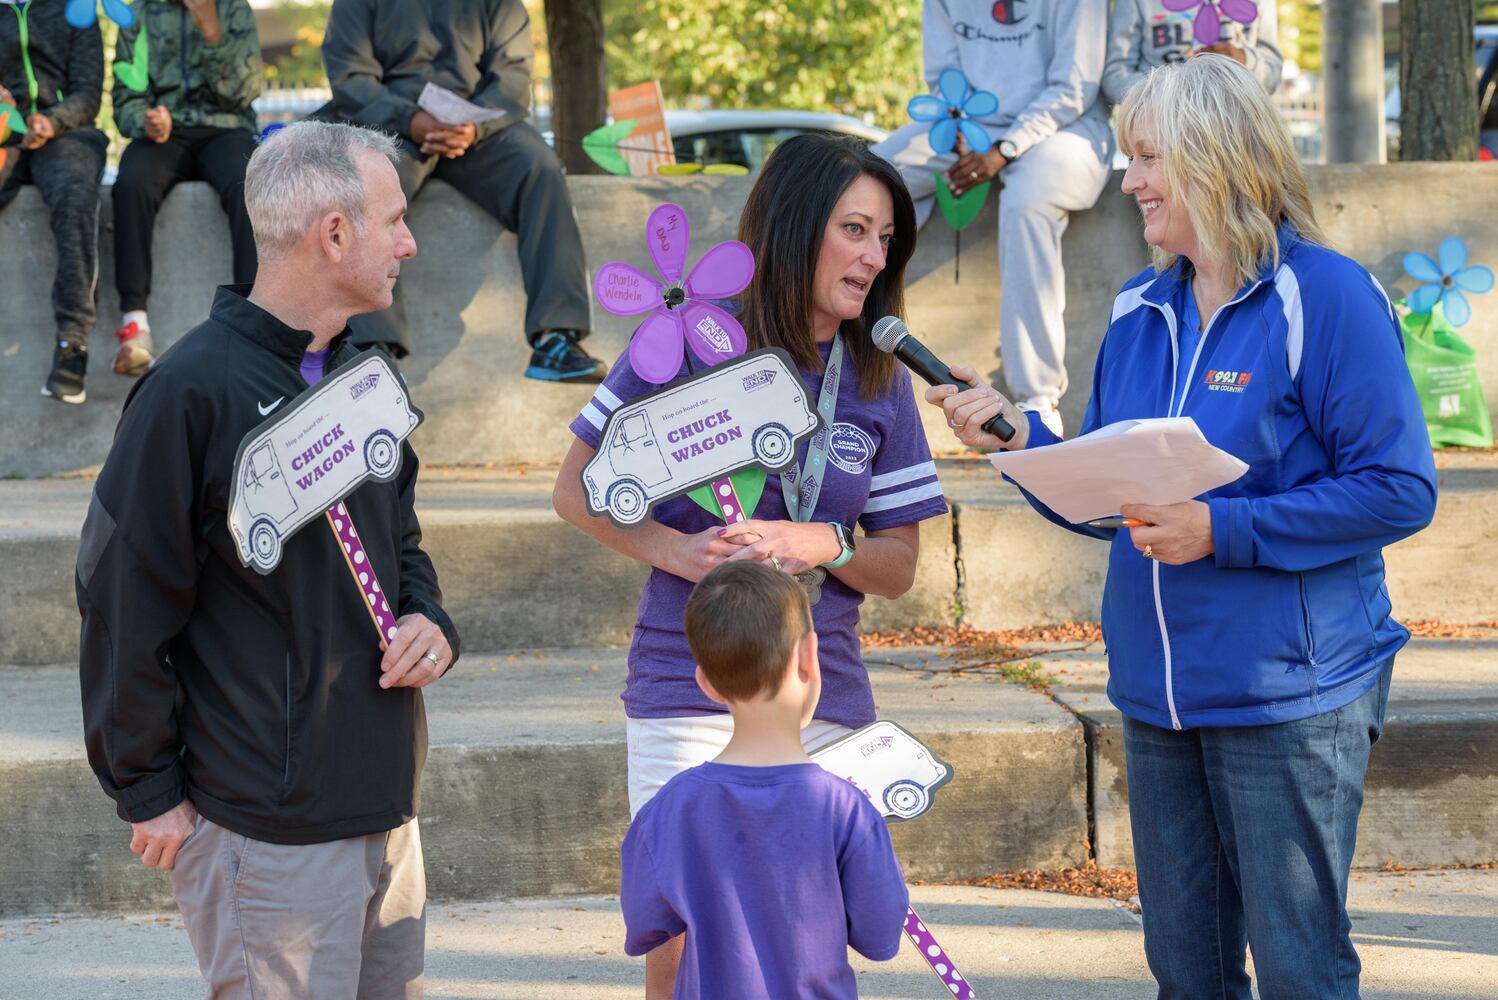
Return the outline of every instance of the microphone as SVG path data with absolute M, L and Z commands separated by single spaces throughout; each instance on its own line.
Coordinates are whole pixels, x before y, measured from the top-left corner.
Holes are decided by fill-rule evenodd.
M 947 366 L 913 336 L 901 320 L 893 316 L 885 316 L 876 322 L 871 333 L 872 342 L 881 351 L 892 354 L 908 368 L 931 385 L 950 385 L 965 389 L 972 387 L 955 379 Z M 1000 413 L 985 423 L 982 429 L 1006 442 L 1011 440 L 1017 431 Z

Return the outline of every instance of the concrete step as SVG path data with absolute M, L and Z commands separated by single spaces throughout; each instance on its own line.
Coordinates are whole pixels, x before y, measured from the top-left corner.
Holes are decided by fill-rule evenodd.
M 911 900 L 981 996 L 1036 1000 L 1131 1000 L 1152 994 L 1138 917 L 1112 901 L 1028 891 L 952 886 L 915 886 Z M 638 1000 L 643 984 L 643 963 L 622 953 L 623 928 L 613 896 L 435 905 L 428 912 L 426 996 L 435 1000 Z M 1491 918 L 1498 905 L 1498 871 L 1430 871 L 1405 873 L 1354 873 L 1349 893 L 1353 937 L 1363 962 L 1362 995 L 1368 1000 L 1489 997 L 1498 969 Z M 104 919 L 75 917 L 0 921 L 0 968 L 6 969 L 6 995 L 16 1000 L 196 1000 L 203 994 L 193 956 L 175 910 Z M 940 996 L 942 988 L 908 944 L 889 962 L 875 964 L 849 953 L 864 1000 L 907 1000 Z
M 448 678 L 428 689 L 430 744 L 421 815 L 431 897 L 440 901 L 616 891 L 619 844 L 628 825 L 624 717 L 617 699 L 624 679 L 624 653 L 616 649 L 472 655 Z M 893 838 L 908 877 L 917 880 L 968 880 L 1002 870 L 1080 865 L 1086 858 L 1086 759 L 1083 727 L 1071 713 L 1040 694 L 983 679 L 934 678 L 911 668 L 933 656 L 930 650 L 881 650 L 870 672 L 881 717 L 901 722 L 954 767 L 955 780 L 939 793 L 933 812 L 917 822 L 894 825 Z M 128 850 L 129 831 L 100 789 L 83 755 L 76 671 L 64 668 L 0 669 L 0 801 L 6 802 L 7 851 L 0 852 L 0 917 L 51 912 L 124 912 L 169 906 L 167 880 L 143 868 Z
M 555 517 L 549 506 L 555 467 L 508 470 L 424 469 L 418 508 L 450 611 L 471 650 L 627 643 L 644 569 L 597 544 Z M 900 601 L 868 600 L 863 622 L 870 630 L 959 621 L 987 629 L 1099 617 L 1107 547 L 1047 524 L 981 459 L 941 460 L 940 472 L 954 514 L 923 523 L 917 581 Z M 92 486 L 88 478 L 0 481 L 0 566 L 0 604 L 11 612 L 0 619 L 0 662 L 19 665 L 70 662 L 77 656 L 78 626 L 73 580 L 78 535 Z M 1498 617 L 1498 453 L 1439 453 L 1441 494 L 1436 521 L 1426 531 L 1386 551 L 1396 613 L 1405 618 L 1472 622 Z
M 1358 867 L 1376 867 L 1392 862 L 1407 867 L 1498 862 L 1498 630 L 1486 629 L 1480 639 L 1415 638 L 1397 657 L 1384 731 L 1371 756 L 1355 860 Z M 1121 715 L 1106 699 L 1107 661 L 1099 644 L 1083 650 L 1047 653 L 1036 657 L 1043 670 L 1059 678 L 1050 690 L 1057 701 L 1077 713 L 1087 730 L 1089 798 L 1097 862 L 1101 867 L 1132 868 L 1133 854 Z

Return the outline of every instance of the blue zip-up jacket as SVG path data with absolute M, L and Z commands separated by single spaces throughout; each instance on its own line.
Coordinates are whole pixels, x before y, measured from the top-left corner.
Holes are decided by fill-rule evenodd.
M 1198 497 L 1210 506 L 1215 553 L 1188 565 L 1168 566 L 1142 557 L 1126 533 L 1070 525 L 1030 496 L 1031 504 L 1059 525 L 1113 541 L 1101 614 L 1110 667 L 1109 698 L 1124 715 L 1165 728 L 1274 724 L 1317 715 L 1350 703 L 1376 683 L 1380 666 L 1404 645 L 1410 633 L 1392 619 L 1381 549 L 1426 527 L 1437 505 L 1434 462 L 1422 412 L 1404 360 L 1400 329 L 1383 289 L 1360 264 L 1280 228 L 1281 265 L 1268 267 L 1211 318 L 1193 357 L 1177 357 L 1177 330 L 1190 287 L 1183 260 L 1161 275 L 1149 269 L 1127 282 L 1117 297 L 1097 361 L 1082 434 L 1121 420 L 1170 416 L 1193 417 L 1207 440 L 1250 465 L 1239 480 Z M 1058 442 L 1031 414 L 1029 448 Z M 1178 364 L 1188 369 L 1183 398 L 1174 398 Z

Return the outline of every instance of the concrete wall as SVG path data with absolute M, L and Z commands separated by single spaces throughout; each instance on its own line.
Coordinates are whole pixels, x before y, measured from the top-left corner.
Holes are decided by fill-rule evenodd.
M 422 254 L 402 272 L 419 354 L 405 366 L 417 400 L 429 417 L 415 441 L 426 463 L 557 461 L 569 441 L 564 426 L 590 394 L 588 388 L 546 385 L 520 378 L 528 357 L 521 333 L 524 302 L 512 238 L 458 193 L 435 181 L 416 200 L 411 221 Z M 87 468 L 103 461 L 128 381 L 108 371 L 119 313 L 113 288 L 112 219 L 107 191 L 101 214 L 100 320 L 90 344 L 94 352 L 87 405 L 67 408 L 38 395 L 50 361 L 52 326 L 49 299 L 54 254 L 44 206 L 29 188 L 0 218 L 0 474 L 45 475 Z M 1407 249 L 1433 252 L 1442 237 L 1455 233 L 1467 239 L 1474 261 L 1498 264 L 1498 218 L 1481 207 L 1498 204 L 1498 169 L 1474 164 L 1314 167 L 1309 172 L 1319 217 L 1335 246 L 1366 264 L 1395 297 L 1413 287 L 1399 263 Z M 961 283 L 954 279 L 955 237 L 938 218 L 924 231 L 909 273 L 911 326 L 944 358 L 996 370 L 998 285 L 994 209 L 994 204 L 961 236 Z M 651 206 L 670 199 L 685 206 L 695 226 L 694 255 L 733 233 L 752 178 L 580 178 L 570 180 L 591 266 L 620 258 L 648 267 L 641 230 Z M 1077 426 L 1086 401 L 1092 365 L 1114 290 L 1148 262 L 1132 203 L 1119 192 L 1116 177 L 1095 209 L 1074 216 L 1065 240 L 1071 391 L 1061 406 L 1069 427 Z M 202 184 L 186 184 L 174 191 L 163 210 L 155 240 L 156 280 L 151 313 L 158 344 L 168 344 L 203 317 L 216 284 L 230 278 L 226 224 L 211 192 Z M 1462 332 L 1477 349 L 1491 408 L 1498 409 L 1498 296 L 1476 301 L 1476 317 Z M 599 311 L 591 349 L 612 360 L 626 345 L 632 324 Z M 937 420 L 927 426 L 939 449 L 951 441 Z

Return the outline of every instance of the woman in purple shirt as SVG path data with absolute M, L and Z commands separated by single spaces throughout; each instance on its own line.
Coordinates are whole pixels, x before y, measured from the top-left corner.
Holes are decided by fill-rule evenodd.
M 793 360 L 831 432 L 801 447 L 792 489 L 770 474 L 754 519 L 728 528 L 685 496 L 658 505 L 642 525 L 626 529 L 588 513 L 579 476 L 601 442 L 603 426 L 611 412 L 658 387 L 641 380 L 622 357 L 570 427 L 576 436 L 559 474 L 553 500 L 559 515 L 602 543 L 650 566 L 631 643 L 625 692 L 631 813 L 635 813 L 675 774 L 717 756 L 732 734 L 732 718 L 699 690 L 682 622 L 685 605 L 694 583 L 723 561 L 749 558 L 804 577 L 812 594 L 824 687 L 816 718 L 802 735 L 809 749 L 875 720 L 875 707 L 856 632 L 865 594 L 897 598 L 912 586 L 918 554 L 920 521 L 947 512 L 907 372 L 873 345 L 868 332 L 881 316 L 902 314 L 904 269 L 914 249 L 916 230 L 911 198 L 895 170 L 855 141 L 807 134 L 782 143 L 766 162 L 742 212 L 739 236 L 755 254 L 756 274 L 737 304 L 752 349 L 781 347 Z M 647 956 L 647 995 L 669 996 L 680 948 L 680 938 Z M 801 477 L 806 467 L 826 472 Z

